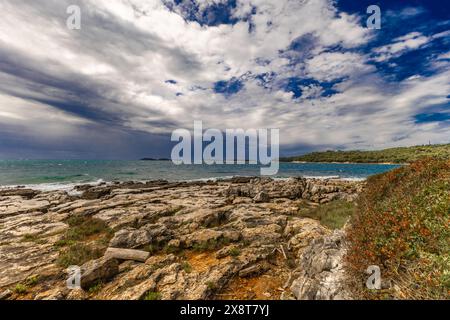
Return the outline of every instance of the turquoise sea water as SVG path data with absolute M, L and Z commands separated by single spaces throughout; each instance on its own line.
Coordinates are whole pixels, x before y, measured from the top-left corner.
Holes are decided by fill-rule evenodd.
M 43 188 L 48 187 L 55 188 L 72 184 L 119 181 L 141 181 L 163 179 L 171 181 L 194 180 L 214 178 L 224 178 L 236 176 L 260 176 L 260 166 L 252 165 L 185 165 L 177 166 L 169 161 L 116 161 L 94 160 L 85 161 L 81 160 L 0 160 L 0 186 L 33 185 L 38 185 Z M 276 178 L 283 178 L 295 176 L 314 177 L 337 177 L 349 179 L 363 179 L 371 175 L 381 173 L 397 167 L 399 165 L 373 164 L 345 164 L 323 163 L 280 163 L 280 170 Z

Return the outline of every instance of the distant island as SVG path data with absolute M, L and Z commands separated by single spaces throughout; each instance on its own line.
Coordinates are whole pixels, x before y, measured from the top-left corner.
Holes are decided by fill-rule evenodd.
M 389 148 L 389 149 L 370 151 L 362 151 L 358 150 L 352 151 L 333 151 L 315 152 L 300 156 L 280 158 L 280 161 L 287 162 L 323 162 L 354 163 L 411 163 L 423 157 L 430 157 L 446 159 L 450 159 L 450 144 L 442 144 L 440 145 L 429 145 L 406 147 Z

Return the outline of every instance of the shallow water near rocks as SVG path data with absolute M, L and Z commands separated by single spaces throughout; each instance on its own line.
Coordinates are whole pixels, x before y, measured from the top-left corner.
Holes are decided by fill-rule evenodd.
M 186 165 L 177 166 L 169 161 L 118 161 L 94 160 L 0 160 L 0 186 L 32 185 L 36 189 L 51 191 L 61 189 L 69 189 L 73 184 L 118 181 L 145 181 L 159 179 L 174 181 L 198 180 L 216 178 L 229 178 L 235 176 L 260 176 L 260 166 L 254 165 Z M 398 167 L 400 165 L 378 164 L 348 164 L 326 163 L 280 163 L 280 170 L 275 178 L 283 178 L 299 176 L 325 178 L 338 178 L 359 180 L 364 179 L 371 175 L 382 173 Z

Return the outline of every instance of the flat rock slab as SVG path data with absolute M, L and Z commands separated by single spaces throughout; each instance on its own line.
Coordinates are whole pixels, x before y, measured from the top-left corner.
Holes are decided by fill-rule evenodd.
M 150 253 L 146 251 L 129 249 L 118 248 L 114 248 L 110 247 L 111 248 L 108 248 L 105 254 L 106 259 L 107 258 L 112 258 L 120 260 L 129 260 L 141 262 L 145 262 L 149 257 Z

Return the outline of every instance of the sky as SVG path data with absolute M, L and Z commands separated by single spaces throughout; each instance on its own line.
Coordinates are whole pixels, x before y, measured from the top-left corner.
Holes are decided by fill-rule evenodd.
M 143 157 L 168 157 L 173 145 L 170 141 L 171 132 L 178 128 L 192 129 L 194 120 L 202 120 L 204 128 L 280 128 L 281 155 L 287 156 L 318 150 L 383 149 L 388 147 L 450 142 L 450 4 L 445 1 L 281 0 L 1 0 L 0 8 L 0 158 L 69 159 L 137 159 Z M 81 30 L 71 30 L 66 27 L 68 5 L 78 5 L 81 9 Z M 381 10 L 381 30 L 367 29 L 367 6 L 377 4 Z

